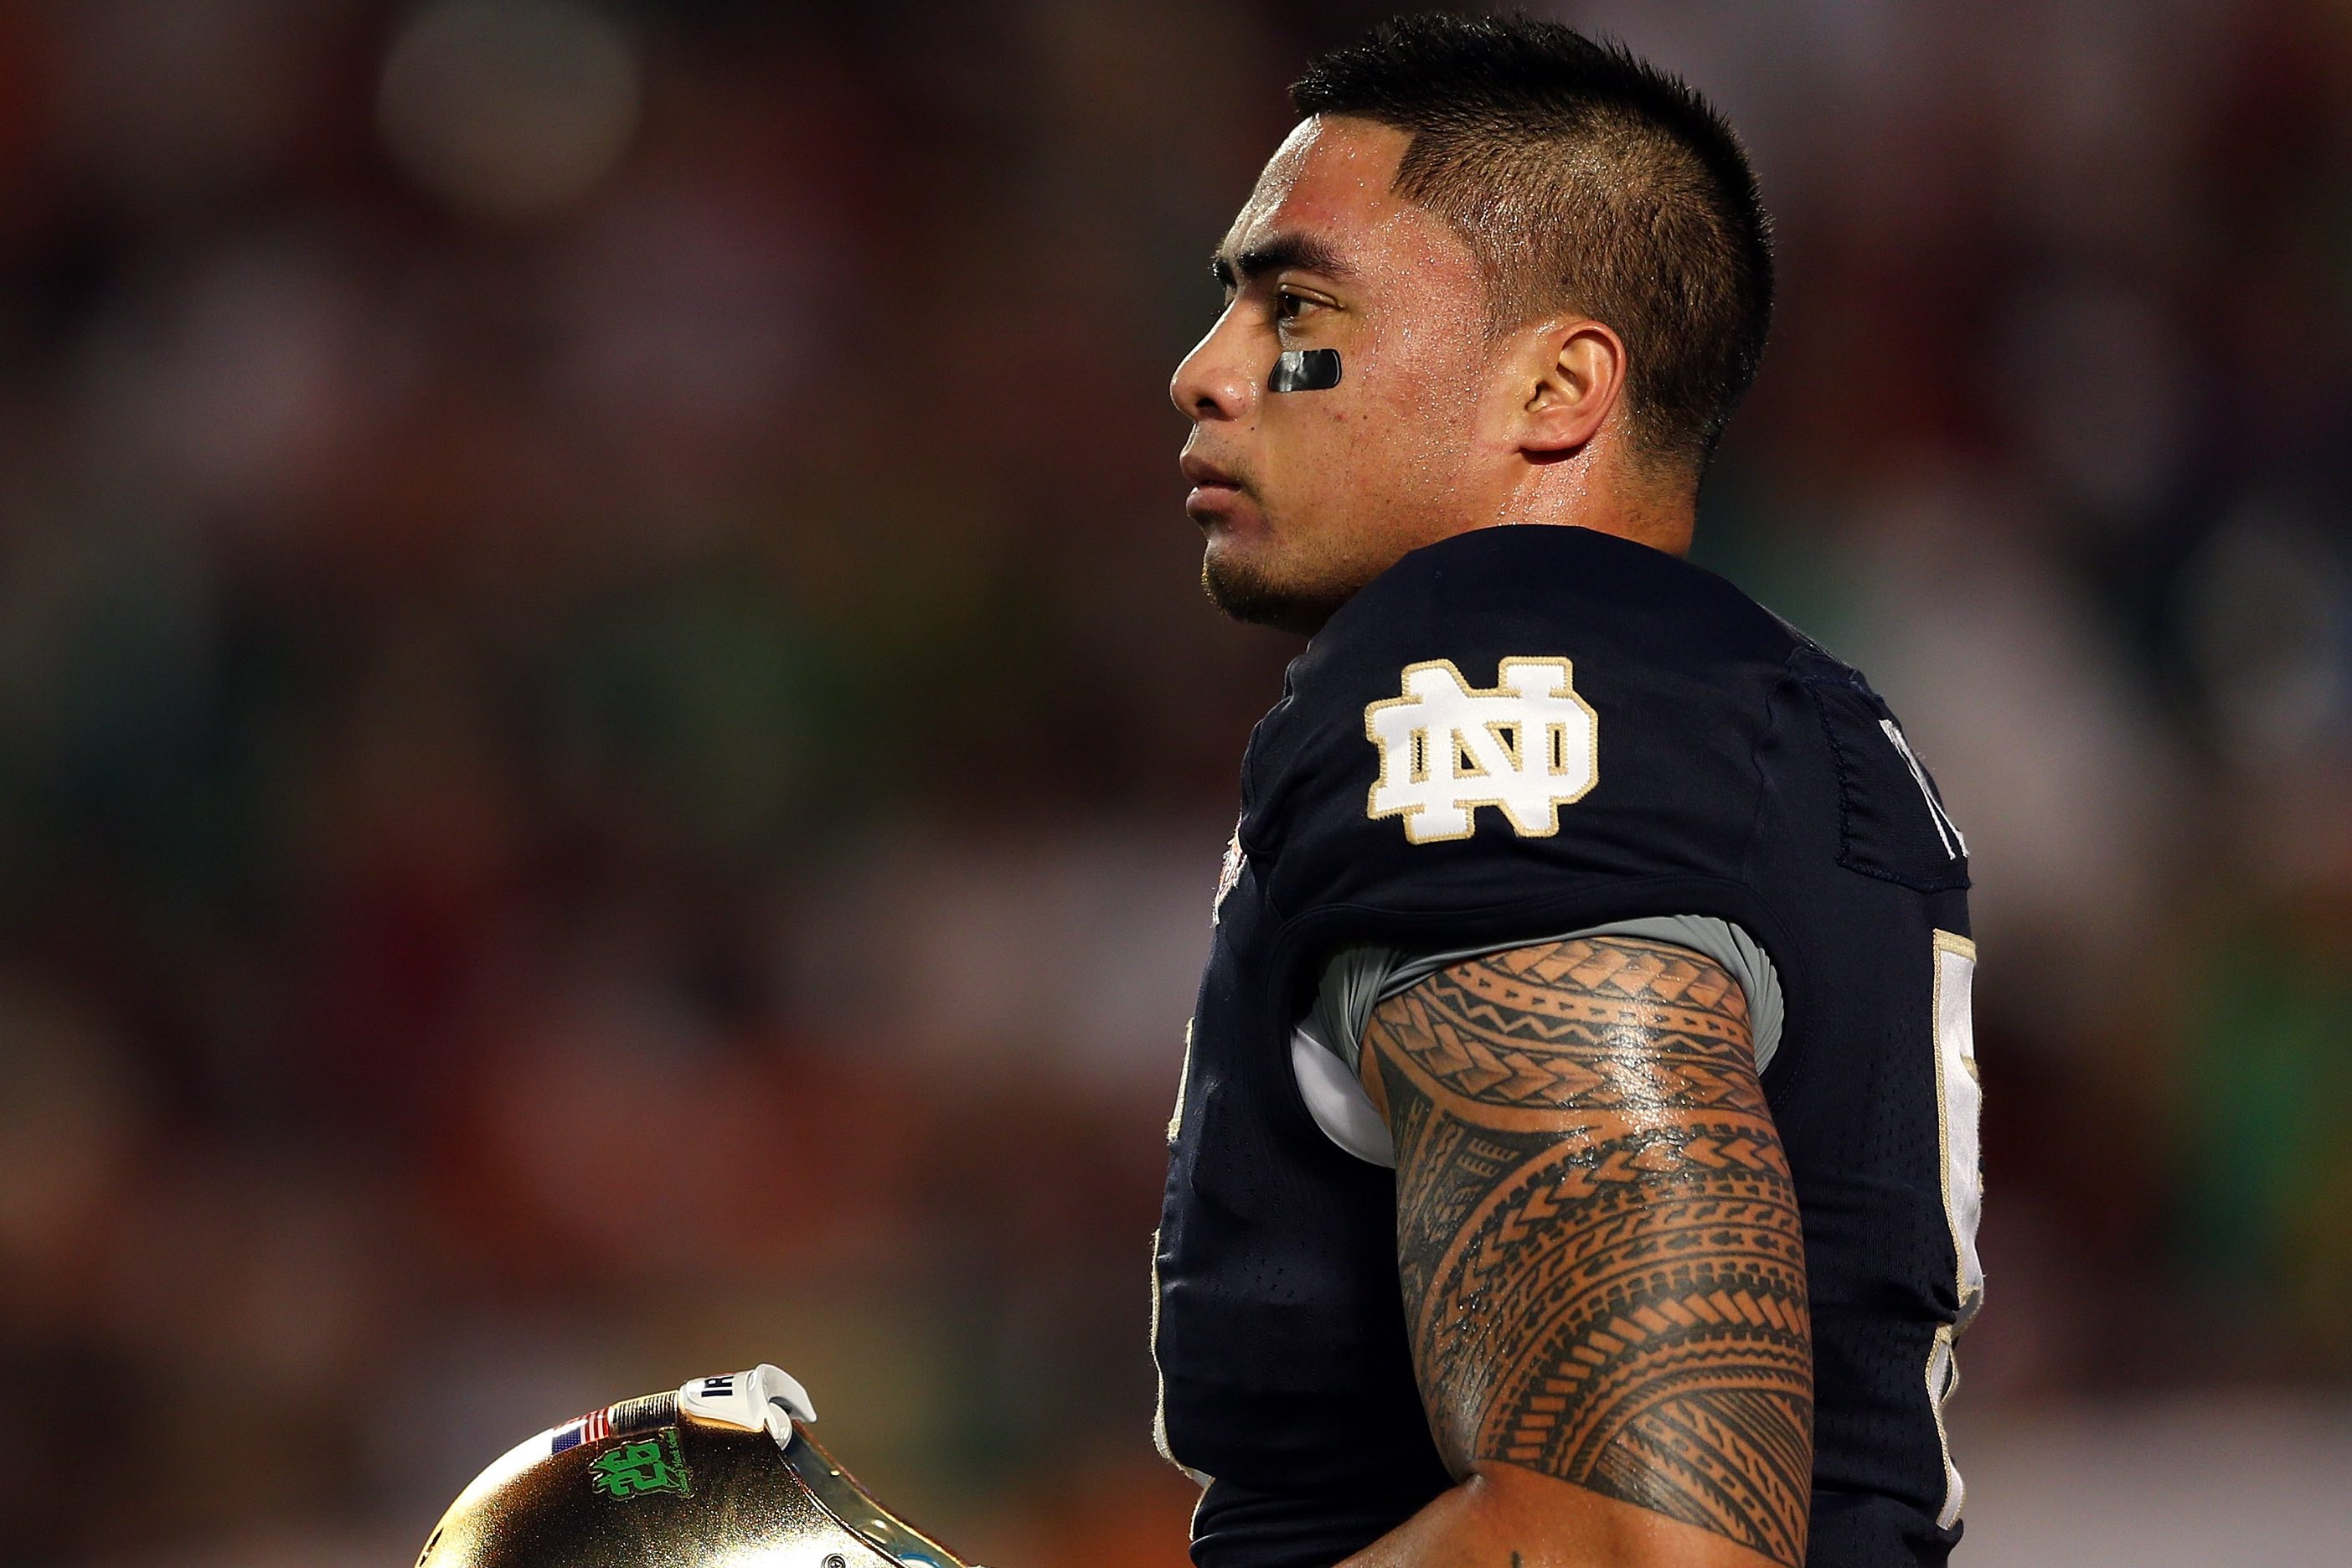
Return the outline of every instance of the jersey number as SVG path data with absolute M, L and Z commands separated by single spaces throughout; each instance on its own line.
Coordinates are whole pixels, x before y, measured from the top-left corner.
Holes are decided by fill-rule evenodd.
M 1979 1128 L 1981 1095 L 1973 1045 L 1971 990 L 1977 953 L 1970 940 L 1937 930 L 1934 934 L 1933 1026 L 1937 1057 L 1937 1084 L 1942 1194 L 1956 1259 L 1957 1322 L 1937 1328 L 1926 1369 L 1927 1393 L 1933 1409 L 1945 1471 L 1946 1490 L 1937 1527 L 1949 1530 L 1959 1517 L 1964 1499 L 1964 1482 L 1952 1459 L 1944 1418 L 1944 1405 L 1959 1384 L 1954 1338 L 1966 1326 L 1982 1300 L 1984 1278 L 1975 1241 L 1983 1202 Z

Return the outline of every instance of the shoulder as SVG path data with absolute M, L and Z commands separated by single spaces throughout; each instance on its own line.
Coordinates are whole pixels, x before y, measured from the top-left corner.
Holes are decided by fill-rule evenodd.
M 1778 665 L 1806 640 L 1727 581 L 1684 559 L 1617 537 L 1573 527 L 1519 526 L 1486 529 L 1451 538 L 1411 552 L 1364 589 L 1335 616 L 1309 652 L 1335 665 L 1433 637 L 1471 646 L 1483 639 L 1572 638 L 1590 657 L 1717 672 L 1746 662 Z
M 1411 553 L 1343 607 L 1293 666 L 1282 702 L 1255 736 L 1245 778 L 1244 837 L 1255 855 L 1280 852 L 1293 907 L 1346 898 L 1462 904 L 1626 879 L 1732 874 L 1755 816 L 1758 748 L 1771 721 L 1772 699 L 1808 642 L 1727 582 L 1685 561 L 1629 542 L 1580 529 L 1517 526 L 1464 534 Z
M 1255 782 L 1270 790 L 1360 770 L 1382 745 L 1433 724 L 1475 718 L 1473 736 L 1499 722 L 1508 742 L 1513 715 L 1597 731 L 1603 773 L 1643 771 L 1648 759 L 1741 750 L 1765 721 L 1768 698 L 1800 653 L 1828 658 L 1727 581 L 1685 561 L 1625 540 L 1577 528 L 1526 526 L 1479 530 L 1411 552 L 1343 606 L 1290 668 L 1283 700 L 1256 736 L 1250 764 Z M 1554 772 L 1572 768 L 1574 758 L 1553 757 Z

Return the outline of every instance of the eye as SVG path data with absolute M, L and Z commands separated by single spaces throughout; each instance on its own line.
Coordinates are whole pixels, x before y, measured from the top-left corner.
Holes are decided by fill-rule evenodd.
M 1319 302 L 1284 289 L 1276 294 L 1275 310 L 1277 318 L 1283 321 L 1296 321 L 1305 310 L 1319 307 Z

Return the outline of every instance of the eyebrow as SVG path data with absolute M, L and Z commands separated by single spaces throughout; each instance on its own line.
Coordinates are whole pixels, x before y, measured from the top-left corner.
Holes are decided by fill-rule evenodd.
M 1211 258 L 1210 268 L 1220 286 L 1229 289 L 1273 272 L 1292 268 L 1319 273 L 1338 280 L 1352 279 L 1356 275 L 1329 243 L 1311 235 L 1292 232 L 1276 234 L 1234 257 L 1221 249 Z

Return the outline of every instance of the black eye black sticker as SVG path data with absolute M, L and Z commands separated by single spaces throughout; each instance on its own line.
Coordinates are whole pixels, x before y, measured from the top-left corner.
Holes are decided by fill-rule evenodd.
M 1326 390 L 1336 386 L 1341 379 L 1341 363 L 1339 352 L 1333 349 L 1284 351 L 1279 356 L 1266 384 L 1270 394 Z

